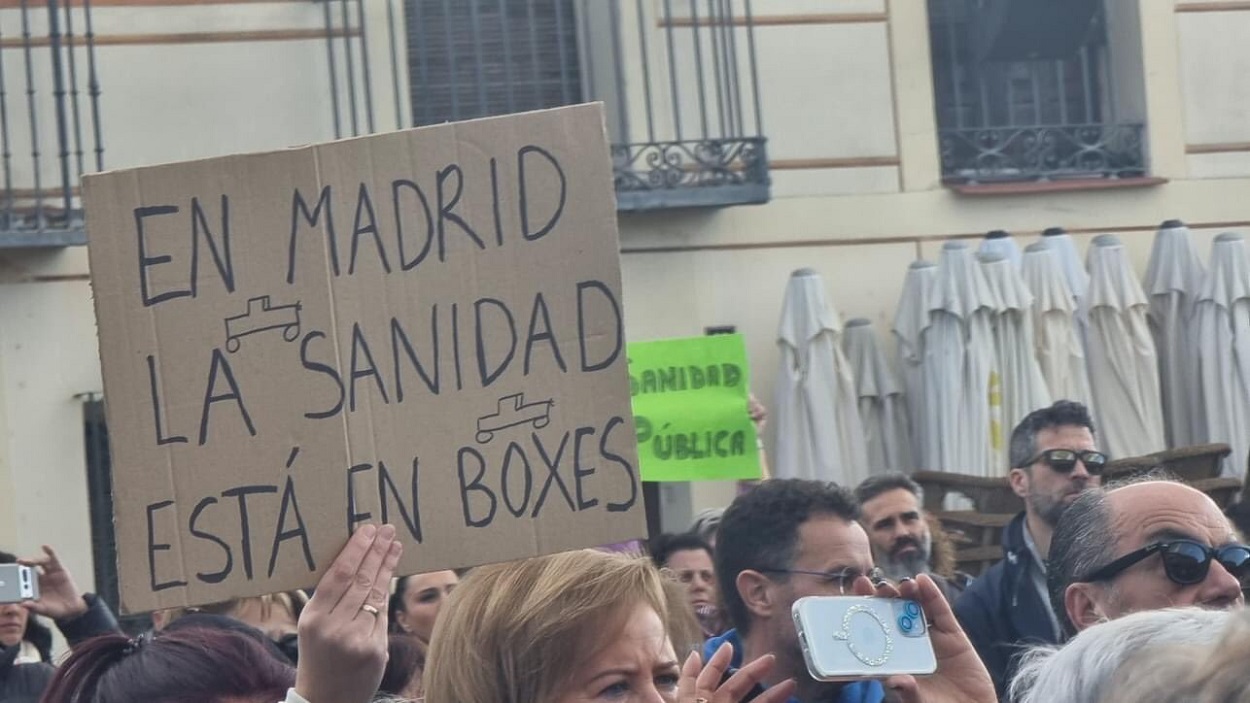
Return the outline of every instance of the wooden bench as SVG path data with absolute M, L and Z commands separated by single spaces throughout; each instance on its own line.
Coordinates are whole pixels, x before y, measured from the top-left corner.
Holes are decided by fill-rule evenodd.
M 1243 489 L 1242 481 L 1238 479 L 1229 477 L 1203 479 L 1190 482 L 1192 486 L 1210 496 L 1221 510 L 1225 510 L 1231 506 Z
M 989 478 L 956 473 L 935 471 L 917 471 L 911 476 L 924 490 L 924 508 L 930 512 L 936 514 L 943 511 L 947 494 L 960 494 L 972 500 L 975 512 L 990 514 L 1016 513 L 1024 509 L 1023 501 L 1015 495 L 1005 477 Z
M 1104 474 L 1104 482 L 1128 478 L 1144 473 L 1156 468 L 1162 468 L 1189 483 L 1220 477 L 1223 461 L 1231 451 L 1229 444 L 1215 443 L 1176 448 L 1142 456 L 1117 459 L 1110 462 Z
M 1000 546 L 1003 529 L 1016 514 L 1010 513 L 980 513 L 973 511 L 941 511 L 933 513 L 944 529 L 957 543 L 969 546 Z
M 980 576 L 991 566 L 1003 558 L 1002 546 L 992 545 L 994 546 L 985 546 L 971 547 L 957 550 L 955 557 L 957 569 L 973 576 Z

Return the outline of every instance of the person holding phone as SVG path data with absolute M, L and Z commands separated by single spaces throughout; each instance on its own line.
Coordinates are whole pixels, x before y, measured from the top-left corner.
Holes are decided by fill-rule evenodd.
M 829 483 L 796 479 L 768 480 L 735 500 L 721 518 L 715 564 L 722 600 L 735 629 L 707 643 L 705 658 L 729 645 L 733 652 L 731 668 L 765 655 L 777 659 L 772 672 L 752 695 L 771 693 L 771 687 L 789 679 L 796 682 L 797 690 L 785 699 L 790 703 L 881 703 L 888 690 L 905 703 L 989 703 L 996 700 L 989 676 L 936 584 L 926 575 L 894 585 L 879 579 L 854 496 L 846 489 Z M 837 682 L 816 680 L 809 673 L 792 614 L 794 603 L 802 597 L 854 595 L 912 599 L 920 605 L 929 621 L 929 634 L 938 665 L 935 674 L 926 677 L 894 676 L 883 681 L 872 678 Z
M 92 594 L 82 594 L 78 589 L 69 570 L 64 567 L 55 551 L 50 546 L 43 546 L 43 555 L 29 559 L 20 559 L 6 552 L 0 552 L 0 565 L 18 565 L 30 568 L 36 576 L 39 585 L 37 598 L 0 603 L 0 703 L 36 703 L 52 677 L 52 632 L 35 617 L 42 616 L 52 619 L 71 647 L 92 637 L 119 631 L 117 621 L 105 603 Z

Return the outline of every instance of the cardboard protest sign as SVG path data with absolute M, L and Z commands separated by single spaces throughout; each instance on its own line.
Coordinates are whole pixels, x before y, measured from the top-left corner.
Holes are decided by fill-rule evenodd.
M 123 607 L 128 613 L 312 586 L 354 528 L 366 522 L 392 522 L 407 546 L 401 571 L 415 572 L 497 561 L 625 540 L 645 533 L 624 347 L 614 189 L 600 104 L 411 130 L 282 151 L 107 173 L 84 178 L 90 252 L 113 462 L 115 513 Z
M 638 437 L 641 477 L 648 481 L 686 481 L 760 478 L 761 473 L 755 428 L 748 414 L 749 377 L 745 345 L 741 335 L 735 334 L 628 343 L 630 385 Z

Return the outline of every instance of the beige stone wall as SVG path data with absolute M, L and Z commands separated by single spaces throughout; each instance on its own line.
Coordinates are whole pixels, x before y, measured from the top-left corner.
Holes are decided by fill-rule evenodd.
M 1115 35 L 1134 46 L 1116 53 L 1126 110 L 1141 112 L 1148 122 L 1152 172 L 1171 181 L 1148 188 L 992 197 L 962 197 L 940 186 L 925 4 L 922 0 L 755 0 L 761 99 L 773 165 L 774 201 L 765 206 L 623 216 L 621 222 L 628 333 L 635 339 L 698 334 L 708 325 L 735 324 L 748 338 L 756 393 L 769 402 L 777 359 L 774 336 L 784 286 L 791 270 L 809 265 L 822 273 L 842 318 L 869 317 L 885 341 L 907 264 L 919 256 L 933 258 L 947 237 L 974 238 L 994 227 L 1013 230 L 1024 244 L 1046 226 L 1065 225 L 1084 244 L 1098 232 L 1115 231 L 1126 241 L 1138 268 L 1144 267 L 1154 226 L 1174 216 L 1195 224 L 1203 257 L 1214 234 L 1228 228 L 1250 231 L 1250 60 L 1250 8 L 1236 0 L 1107 0 Z M 80 407 L 72 396 L 100 389 L 85 249 L 54 252 L 0 251 L 0 545 L 30 552 L 43 540 L 60 545 L 84 583 L 91 583 Z M 298 144 L 332 137 L 323 39 L 281 41 L 119 44 L 99 48 L 108 164 L 117 167 Z M 102 6 L 96 10 L 97 33 L 135 35 L 321 28 L 319 3 L 271 2 L 170 7 Z M 375 86 L 390 86 L 383 0 L 368 0 Z M 644 3 L 654 74 L 664 71 L 658 1 Z M 692 488 L 691 510 L 729 502 L 732 487 L 700 483 Z M 395 123 L 389 90 L 375 90 L 380 128 Z M 643 114 L 635 100 L 628 113 L 635 130 Z M 638 58 L 634 52 L 627 72 L 636 87 Z M 656 112 L 663 115 L 669 97 L 658 91 Z M 623 29 L 637 32 L 637 19 L 628 13 Z M 8 86 L 20 86 L 20 76 L 5 74 Z

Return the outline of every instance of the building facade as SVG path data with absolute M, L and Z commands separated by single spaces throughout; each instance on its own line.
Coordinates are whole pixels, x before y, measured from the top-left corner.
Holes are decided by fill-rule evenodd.
M 99 367 L 78 177 L 92 171 L 284 147 L 402 127 L 599 99 L 607 104 L 618 190 L 627 333 L 632 340 L 687 335 L 730 324 L 747 337 L 756 396 L 769 403 L 778 359 L 774 334 L 790 271 L 807 266 L 821 272 L 842 319 L 867 317 L 890 349 L 889 331 L 907 267 L 916 258 L 935 259 L 943 242 L 1007 229 L 1024 245 L 1046 227 L 1063 226 L 1083 244 L 1099 233 L 1119 234 L 1143 271 L 1154 231 L 1164 219 L 1181 218 L 1192 228 L 1204 259 L 1214 235 L 1250 225 L 1250 3 L 1233 0 L 1093 0 L 1037 16 L 1026 0 L 321 0 L 0 0 L 0 163 L 0 547 L 25 553 L 46 542 L 58 546 L 85 585 L 108 545 L 92 544 L 92 523 L 109 519 L 100 498 Z M 733 486 L 712 483 L 668 488 L 660 501 L 668 528 L 680 527 L 693 510 L 732 500 Z

